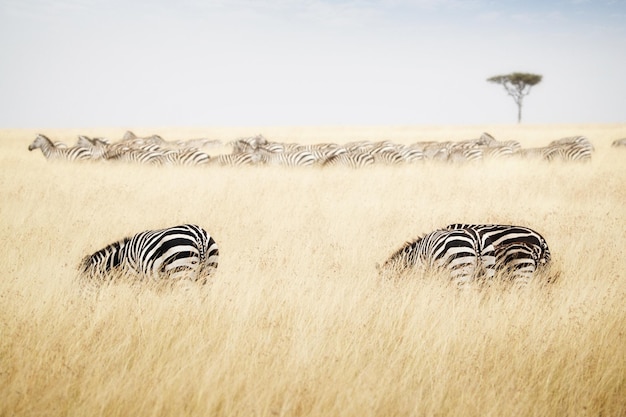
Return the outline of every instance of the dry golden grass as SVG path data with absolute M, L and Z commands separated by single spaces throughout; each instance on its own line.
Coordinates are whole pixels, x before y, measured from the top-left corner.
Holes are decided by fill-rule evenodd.
M 626 150 L 610 148 L 612 140 L 626 136 L 626 125 L 514 126 L 355 128 L 148 129 L 137 134 L 158 133 L 170 140 L 204 136 L 228 140 L 261 132 L 269 139 L 304 143 L 388 139 L 404 143 L 422 140 L 458 140 L 472 138 L 487 130 L 499 140 L 518 139 L 524 147 L 540 146 L 566 135 L 587 135 L 597 149 L 590 164 L 551 164 L 523 161 L 508 161 L 456 167 L 436 164 L 354 170 L 335 168 L 166 168 L 90 163 L 47 163 L 39 151 L 27 152 L 36 130 L 0 130 L 0 245 L 0 415 L 129 416 L 166 415 L 177 416 L 611 416 L 626 415 Z M 407 240 L 452 222 L 517 223 L 535 228 L 547 238 L 561 280 L 547 288 L 533 285 L 520 291 L 496 289 L 458 293 L 435 278 L 381 283 L 374 267 Z M 192 221 L 206 227 L 220 245 L 220 268 L 209 287 L 159 291 L 123 284 L 107 286 L 93 294 L 78 290 L 76 268 L 82 257 L 127 234 Z M 124 129 L 44 130 L 53 139 L 74 143 L 77 133 L 121 139 Z

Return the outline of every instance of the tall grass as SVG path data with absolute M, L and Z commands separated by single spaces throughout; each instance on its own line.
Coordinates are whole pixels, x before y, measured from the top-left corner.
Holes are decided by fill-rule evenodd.
M 402 127 L 396 128 L 276 128 L 137 131 L 138 134 L 160 133 L 168 139 L 206 136 L 228 140 L 261 132 L 270 139 L 305 143 L 367 139 L 388 139 L 406 143 L 422 140 L 458 140 L 476 137 L 485 129 L 499 139 L 517 139 L 525 146 L 540 146 L 564 136 L 586 134 L 597 149 L 590 164 L 551 164 L 515 160 L 463 166 L 433 164 L 353 170 L 337 168 L 162 168 L 91 163 L 47 163 L 41 154 L 25 150 L 37 132 L 26 130 L 0 132 L 0 415 L 137 416 L 149 415 L 282 416 L 416 416 L 501 416 L 626 415 L 626 150 L 609 148 L 610 141 L 626 135 L 625 125 L 569 126 Z M 452 222 L 492 222 L 524 224 L 541 232 L 548 241 L 560 279 L 550 286 L 534 285 L 519 291 L 503 288 L 459 293 L 436 276 L 392 282 L 379 280 L 375 267 L 406 241 Z M 201 288 L 160 290 L 120 282 L 90 293 L 78 289 L 76 268 L 82 257 L 128 234 L 190 221 L 204 226 L 220 245 L 220 266 L 210 285 Z M 44 131 L 54 138 L 73 142 L 76 133 L 121 138 L 123 129 Z

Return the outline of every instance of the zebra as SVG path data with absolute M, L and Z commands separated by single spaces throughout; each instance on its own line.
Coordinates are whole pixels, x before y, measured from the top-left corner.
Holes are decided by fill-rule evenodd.
M 260 152 L 260 162 L 270 165 L 275 165 L 292 167 L 303 166 L 312 166 L 316 161 L 316 159 L 312 152 L 305 150 L 300 151 L 288 152 L 281 153 Z
M 425 158 L 423 151 L 420 149 L 414 148 L 410 146 L 401 146 L 398 151 L 402 157 L 405 162 L 410 163 L 419 161 L 423 161 Z
M 127 149 L 127 150 L 116 152 L 112 154 L 107 154 L 106 157 L 109 160 L 154 165 L 159 166 L 165 164 L 165 153 L 157 150 L 150 151 L 139 149 Z
M 560 139 L 553 141 L 546 147 L 552 150 L 546 155 L 546 159 L 551 161 L 557 158 L 568 161 L 590 161 L 592 153 L 595 149 L 589 140 L 584 136 L 574 136 Z
M 357 152 L 366 152 L 370 150 L 374 147 L 374 143 L 370 141 L 366 140 L 361 140 L 363 141 L 354 141 L 346 143 L 343 147 L 350 153 Z
M 100 138 L 90 138 L 86 136 L 80 135 L 78 138 L 76 146 L 87 148 L 91 151 L 91 158 L 95 160 L 106 159 L 106 156 L 109 151 L 109 144 L 104 140 Z
M 193 166 L 209 164 L 210 156 L 206 153 L 201 151 L 196 148 L 183 148 L 183 149 L 167 151 L 163 153 L 163 160 L 164 164 Z
M 571 137 L 567 137 L 556 140 L 550 142 L 548 146 L 560 146 L 565 145 L 578 144 L 583 146 L 588 147 L 592 150 L 595 150 L 593 146 L 586 136 L 573 136 Z
M 233 166 L 256 165 L 260 163 L 261 157 L 258 153 L 244 152 L 245 153 L 229 154 L 221 154 L 211 158 L 210 157 L 209 164 L 217 164 L 221 166 Z
M 487 147 L 483 149 L 483 155 L 485 159 L 498 159 L 507 158 L 513 156 L 517 152 L 512 146 L 506 145 L 499 145 L 495 146 Z
M 371 165 L 373 165 L 375 161 L 373 156 L 368 152 L 351 152 L 347 153 L 342 153 L 328 158 L 323 162 L 322 166 L 339 165 L 347 166 L 353 168 L 359 168 Z
M 485 261 L 488 277 L 493 277 L 496 271 L 501 271 L 509 274 L 514 282 L 521 284 L 529 282 L 535 272 L 548 266 L 551 261 L 551 254 L 547 243 L 543 236 L 531 228 L 513 225 L 483 224 L 467 224 L 457 223 L 446 226 L 446 230 L 464 230 L 472 234 L 479 244 L 479 252 Z M 495 256 L 494 261 L 489 257 Z
M 69 160 L 69 161 L 90 159 L 92 155 L 89 149 L 82 147 L 58 148 L 54 144 L 49 138 L 42 134 L 38 134 L 34 141 L 28 147 L 29 151 L 39 148 L 47 160 Z
M 473 162 L 478 161 L 482 161 L 483 157 L 483 150 L 479 148 L 470 148 L 456 148 L 449 152 L 448 157 L 448 162 L 456 163 Z
M 115 274 L 127 273 L 143 280 L 150 280 L 157 281 L 163 279 L 177 280 L 187 278 L 197 282 L 206 283 L 209 276 L 213 274 L 218 265 L 219 255 L 218 247 L 215 241 L 202 227 L 192 224 L 185 224 L 157 230 L 148 230 L 115 242 L 83 259 L 79 268 L 84 278 L 105 280 Z
M 451 280 L 459 288 L 467 286 L 478 274 L 481 261 L 478 250 L 478 242 L 474 235 L 466 230 L 451 230 L 437 229 L 412 242 L 408 242 L 401 248 L 391 255 L 379 270 L 384 274 L 410 271 L 415 269 L 430 272 L 440 270 L 447 270 Z
M 233 148 L 232 154 L 246 153 L 257 150 L 259 147 L 267 145 L 268 143 L 267 139 L 262 135 L 258 135 L 253 137 L 247 138 L 241 138 L 236 140 L 229 143 Z
M 397 165 L 402 164 L 406 161 L 400 152 L 394 150 L 392 151 L 387 151 L 375 153 L 371 153 L 376 163 L 381 163 L 391 165 Z
M 560 146 L 548 146 L 544 158 L 549 161 L 561 160 L 564 161 L 590 161 L 593 148 L 583 145 L 574 143 Z

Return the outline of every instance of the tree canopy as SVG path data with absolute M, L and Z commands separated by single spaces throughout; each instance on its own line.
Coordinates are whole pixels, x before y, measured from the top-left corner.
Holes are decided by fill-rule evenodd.
M 523 97 L 529 94 L 531 87 L 541 82 L 543 76 L 530 73 L 515 72 L 507 75 L 499 75 L 488 78 L 487 81 L 503 85 L 508 94 L 513 97 L 518 107 L 518 123 L 521 123 L 521 113 Z

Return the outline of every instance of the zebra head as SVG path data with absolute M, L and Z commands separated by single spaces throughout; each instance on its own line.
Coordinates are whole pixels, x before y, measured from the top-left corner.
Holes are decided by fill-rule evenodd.
M 93 147 L 94 144 L 92 139 L 88 138 L 87 136 L 79 135 L 78 138 L 76 145 L 76 146 L 89 148 Z
M 34 141 L 28 147 L 29 151 L 31 151 L 38 148 L 46 147 L 54 147 L 54 145 L 52 141 L 44 135 L 42 134 L 38 134 Z

